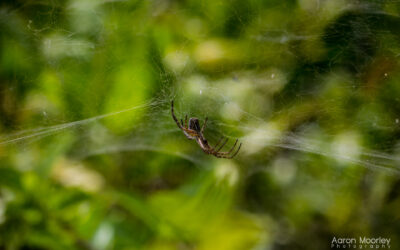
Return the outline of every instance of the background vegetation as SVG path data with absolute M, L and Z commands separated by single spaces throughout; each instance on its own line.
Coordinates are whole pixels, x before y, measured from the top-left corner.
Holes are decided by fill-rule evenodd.
M 210 0 L 95 1 L 89 0 L 45 1 L 1 1 L 0 6 L 0 249 L 330 249 L 331 237 L 390 237 L 392 250 L 400 248 L 400 179 L 400 123 L 400 72 L 399 68 L 400 42 L 400 3 L 396 1 L 308 0 L 270 1 Z M 231 139 L 227 149 L 237 137 L 243 142 L 242 150 L 234 160 L 218 159 L 204 154 L 194 141 L 187 141 L 170 116 L 170 102 L 174 98 L 178 117 L 210 117 L 206 135 L 212 145 L 223 135 Z

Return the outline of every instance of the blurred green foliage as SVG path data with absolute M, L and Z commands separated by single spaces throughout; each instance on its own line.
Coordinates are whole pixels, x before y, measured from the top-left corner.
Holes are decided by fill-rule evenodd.
M 1 1 L 0 6 L 0 249 L 331 249 L 332 237 L 386 237 L 391 239 L 391 249 L 400 248 L 400 168 L 400 84 L 399 56 L 400 52 L 400 1 L 310 0 L 284 1 L 238 0 L 134 1 L 54 0 L 50 1 Z M 210 118 L 206 134 L 212 145 L 221 134 L 232 139 L 238 137 L 244 144 L 238 156 L 233 160 L 219 159 L 204 154 L 193 141 L 187 141 L 171 119 L 169 106 L 172 99 L 177 100 L 176 114 Z

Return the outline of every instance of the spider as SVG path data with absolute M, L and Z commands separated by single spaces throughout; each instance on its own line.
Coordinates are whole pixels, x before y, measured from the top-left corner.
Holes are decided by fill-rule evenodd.
M 174 102 L 172 99 L 171 104 L 171 109 L 172 117 L 178 126 L 189 140 L 195 140 L 206 154 L 211 154 L 218 158 L 226 158 L 231 159 L 237 155 L 241 147 L 242 143 L 240 143 L 236 151 L 231 155 L 235 148 L 238 142 L 237 138 L 233 146 L 229 151 L 225 152 L 219 152 L 224 147 L 228 140 L 228 138 L 224 139 L 222 136 L 214 147 L 210 146 L 208 142 L 205 138 L 203 133 L 208 119 L 207 116 L 201 128 L 198 118 L 189 118 L 189 127 L 187 121 L 187 114 L 185 117 L 185 126 L 181 118 L 180 124 L 174 113 Z M 223 143 L 220 145 L 221 141 Z

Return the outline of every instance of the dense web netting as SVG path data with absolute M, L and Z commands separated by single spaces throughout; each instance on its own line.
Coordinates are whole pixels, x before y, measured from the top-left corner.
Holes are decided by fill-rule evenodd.
M 250 51 L 241 51 L 228 41 L 211 40 L 197 46 L 194 57 L 213 77 L 198 73 L 189 54 L 193 44 L 188 37 L 165 52 L 151 50 L 144 52 L 145 63 L 139 57 L 136 67 L 151 67 L 159 83 L 155 95 L 134 106 L 129 106 L 130 101 L 108 98 L 110 102 L 124 103 L 119 105 L 110 104 L 106 114 L 102 109 L 77 115 L 75 109 L 80 107 L 101 105 L 101 94 L 83 78 L 71 84 L 80 86 L 70 89 L 68 85 L 77 79 L 68 79 L 68 69 L 64 71 L 61 61 L 64 57 L 83 65 L 109 42 L 118 48 L 124 41 L 103 41 L 101 46 L 97 37 L 111 24 L 104 23 L 104 15 L 114 15 L 113 11 L 107 12 L 104 5 L 113 6 L 118 3 L 95 3 L 70 1 L 66 8 L 67 28 L 61 23 L 58 9 L 65 7 L 55 3 L 43 6 L 47 10 L 43 13 L 30 13 L 33 18 L 43 14 L 47 23 L 34 24 L 32 20 L 17 20 L 25 33 L 12 35 L 27 36 L 38 43 L 38 53 L 43 53 L 47 59 L 53 75 L 59 82 L 58 90 L 75 100 L 74 106 L 68 107 L 61 116 L 40 102 L 40 92 L 20 108 L 31 109 L 38 118 L 29 124 L 12 125 L 7 133 L 3 133 L 0 145 L 34 143 L 43 137 L 54 136 L 76 129 L 80 131 L 80 145 L 90 144 L 98 128 L 104 133 L 109 133 L 107 126 L 103 126 L 103 120 L 137 116 L 137 109 L 146 117 L 125 126 L 122 130 L 133 130 L 133 134 L 122 136 L 123 145 L 116 147 L 116 142 L 104 142 L 99 147 L 117 150 L 149 149 L 184 156 L 178 149 L 173 151 L 163 150 L 160 140 L 165 135 L 176 138 L 177 132 L 170 117 L 169 102 L 175 98 L 180 105 L 178 113 L 201 118 L 214 115 L 209 125 L 214 141 L 220 134 L 234 138 L 228 131 L 235 130 L 245 145 L 242 156 L 251 157 L 252 153 L 277 147 L 321 155 L 341 161 L 395 174 L 399 173 L 399 159 L 396 155 L 395 138 L 363 146 L 363 142 L 357 140 L 357 135 L 345 131 L 346 127 L 369 126 L 379 132 L 397 130 L 399 121 L 398 117 L 378 117 L 379 113 L 370 115 L 367 119 L 360 119 L 356 116 L 346 124 L 341 124 L 343 133 L 333 128 L 321 127 L 316 121 L 290 132 L 291 126 L 276 124 L 277 118 L 291 115 L 294 120 L 310 119 L 319 114 L 344 113 L 348 107 L 337 105 L 342 100 L 328 97 L 318 109 L 311 106 L 328 91 L 343 91 L 355 96 L 376 86 L 359 86 L 363 84 L 373 85 L 377 77 L 387 78 L 397 54 L 392 54 L 393 58 L 374 58 L 375 51 L 394 52 L 390 44 L 381 44 L 377 41 L 380 35 L 387 35 L 398 41 L 397 34 L 393 33 L 397 28 L 398 16 L 376 8 L 379 3 L 368 3 L 358 6 L 348 3 L 337 13 L 328 13 L 333 16 L 344 13 L 328 27 L 315 23 L 302 30 L 296 27 L 269 28 L 267 24 L 254 30 L 241 30 L 247 23 L 252 10 L 238 10 L 232 4 L 233 13 L 238 12 L 227 25 L 236 25 L 229 36 L 244 37 L 245 46 L 258 45 Z M 287 61 L 304 60 L 297 72 L 286 72 L 275 67 L 274 62 L 265 62 L 266 58 L 275 58 L 281 65 L 284 57 Z M 13 24 L 5 21 L 5 17 L 16 17 L 21 12 L 29 10 L 30 3 L 3 9 L 3 25 L 11 30 Z M 375 74 L 364 83 L 341 71 L 343 66 L 358 75 L 367 65 L 372 63 L 369 74 Z M 307 57 L 318 57 L 322 41 L 332 46 L 331 53 L 336 54 L 325 61 Z M 118 66 L 105 61 L 102 67 L 105 72 L 90 72 L 89 79 L 119 71 Z M 153 2 L 153 15 L 161 15 L 168 3 Z M 193 19 L 186 29 L 201 29 L 200 20 Z M 144 36 L 143 40 L 149 39 L 150 34 L 143 34 L 142 27 L 138 27 L 133 36 Z M 214 16 L 210 16 L 211 27 L 207 27 L 208 33 L 216 32 L 222 27 L 212 26 Z M 117 97 L 132 99 L 135 93 L 116 93 Z M 372 99 L 370 103 L 371 109 L 379 109 L 379 100 Z M 89 147 L 80 151 L 84 155 L 89 155 L 97 151 Z M 151 84 L 147 82 L 140 83 L 138 79 L 132 79 L 131 86 Z M 266 44 L 279 49 L 275 50 L 259 51 Z M 252 58 L 256 53 L 270 53 L 264 57 Z M 107 55 L 118 61 L 118 51 Z M 322 136 L 307 134 L 307 130 L 314 130 Z M 335 123 L 335 117 L 328 117 L 324 122 Z M 79 21 L 79 14 L 91 20 Z M 14 90 L 13 83 L 3 93 Z M 29 64 L 32 58 L 26 58 L 23 64 Z M 66 62 L 70 68 L 76 67 L 71 62 Z M 20 72 L 21 78 L 31 76 Z M 244 65 L 233 65 L 241 60 Z M 185 15 L 186 9 L 177 9 Z M 222 116 L 227 122 L 222 122 L 218 115 Z M 108 85 L 118 84 L 109 80 Z M 193 160 L 200 155 L 186 158 Z M 32 83 L 35 79 L 24 79 Z M 82 89 L 88 93 L 78 93 Z M 41 82 L 37 81 L 36 86 L 40 86 Z M 228 52 L 234 55 L 223 55 Z
M 86 146 L 79 150 L 81 155 L 88 156 L 93 154 L 123 151 L 145 150 L 158 151 L 178 156 L 197 163 L 202 162 L 195 157 L 203 157 L 199 155 L 190 156 L 181 153 L 179 148 L 173 151 L 164 149 L 159 143 L 160 138 L 166 139 L 165 135 L 172 136 L 177 132 L 174 124 L 171 119 L 170 102 L 177 95 L 170 95 L 157 99 L 153 99 L 147 103 L 126 109 L 71 122 L 25 130 L 3 135 L 1 145 L 20 143 L 27 143 L 26 147 L 44 137 L 54 136 L 67 130 L 79 129 L 83 131 L 81 144 Z M 238 124 L 230 124 L 212 121 L 208 125 L 208 130 L 212 131 L 211 137 L 216 143 L 218 139 L 218 134 L 233 139 L 237 137 L 224 133 L 224 128 L 234 128 L 250 135 L 239 137 L 248 147 L 254 147 L 258 150 L 270 147 L 275 147 L 320 155 L 375 170 L 383 171 L 389 174 L 400 174 L 399 157 L 380 151 L 372 150 L 344 141 L 337 147 L 341 146 L 345 149 L 331 149 L 329 144 L 317 138 L 307 138 L 301 134 L 290 132 L 283 134 L 281 130 L 268 126 L 263 119 L 242 110 L 237 110 L 247 121 L 255 124 L 251 126 L 245 126 Z M 103 133 L 108 133 L 107 129 L 98 124 L 104 119 L 119 115 L 126 115 L 137 109 L 151 110 L 144 122 L 135 125 L 137 131 L 132 135 L 126 136 L 110 143 L 103 143 L 95 148 L 87 149 L 86 145 L 91 143 L 98 129 Z M 211 105 L 207 104 L 204 109 L 199 110 L 204 118 L 212 111 L 212 107 L 227 104 L 224 100 L 220 103 Z M 89 134 L 85 133 L 97 125 L 101 127 Z M 198 89 L 205 94 L 211 89 Z M 212 88 L 211 91 L 219 92 L 218 89 Z M 185 113 L 181 112 L 182 120 Z M 326 136 L 332 140 L 331 135 Z M 344 135 L 342 140 L 347 140 Z M 228 98 L 222 94 L 222 98 Z M 231 103 L 227 105 L 235 105 Z
M 66 1 L 6 1 L 0 5 L 1 62 L 0 77 L 0 164 L 19 173 L 33 172 L 67 186 L 69 164 L 75 164 L 100 174 L 102 180 L 115 188 L 137 189 L 146 194 L 158 189 L 179 187 L 200 173 L 213 171 L 231 184 L 243 183 L 241 208 L 254 212 L 273 202 L 269 200 L 258 202 L 258 191 L 246 197 L 253 184 L 264 181 L 258 174 L 266 172 L 284 186 L 291 190 L 307 189 L 303 195 L 316 188 L 337 190 L 332 196 L 345 193 L 340 187 L 356 185 L 359 180 L 383 179 L 390 185 L 397 182 L 400 172 L 400 89 L 399 84 L 400 22 L 398 1 L 342 1 L 330 0 L 264 1 L 105 1 L 70 0 Z M 212 146 L 223 136 L 230 139 L 224 150 L 229 149 L 237 138 L 244 144 L 234 160 L 217 159 L 204 153 L 196 143 L 186 139 L 171 117 L 171 100 L 178 118 L 197 117 L 201 123 L 208 117 L 206 137 Z M 102 223 L 90 237 L 96 246 L 107 246 L 111 240 L 100 240 L 98 234 L 115 235 Z M 283 232 L 274 244 L 288 244 Z M 158 226 L 148 227 L 168 238 Z M 322 202 L 312 207 L 319 212 L 324 206 Z M 172 165 L 177 168 L 172 175 L 168 172 Z M 140 182 L 144 175 L 152 181 Z M 98 190 L 95 182 L 88 190 Z M 144 219 L 146 225 L 152 225 L 153 221 Z M 257 239 L 261 245 L 269 240 Z

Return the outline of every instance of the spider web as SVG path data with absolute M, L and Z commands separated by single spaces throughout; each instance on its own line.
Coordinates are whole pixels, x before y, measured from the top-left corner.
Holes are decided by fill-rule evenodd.
M 0 135 L 0 161 L 21 171 L 34 170 L 50 157 L 63 158 L 87 164 L 97 170 L 107 167 L 107 158 L 123 166 L 133 161 L 145 169 L 149 158 L 165 158 L 163 169 L 179 163 L 200 172 L 214 170 L 219 165 L 230 164 L 242 170 L 246 179 L 259 172 L 270 171 L 282 179 L 298 176 L 315 177 L 313 168 L 325 169 L 329 180 L 318 185 L 328 185 L 344 176 L 382 175 L 394 181 L 400 176 L 399 111 L 398 71 L 400 22 L 398 1 L 293 1 L 262 3 L 258 1 L 221 1 L 225 11 L 218 11 L 217 5 L 207 1 L 70 1 L 56 1 L 4 3 L 0 11 L 0 24 L 4 59 L 3 65 L 12 65 L 1 70 L 2 77 L 0 91 L 2 100 Z M 233 162 L 205 155 L 195 142 L 187 140 L 171 118 L 170 101 L 174 99 L 177 118 L 198 117 L 201 123 L 208 117 L 206 137 L 212 146 L 223 136 L 230 139 L 224 150 L 229 149 L 237 138 L 244 144 Z
M 227 58 L 222 55 L 228 47 L 236 54 L 235 45 L 230 41 L 210 39 L 198 44 L 192 59 L 190 53 L 196 40 L 188 38 L 174 44 L 163 53 L 158 47 L 143 56 L 149 56 L 151 60 L 145 64 L 159 74 L 157 92 L 133 106 L 128 106 L 129 101 L 111 100 L 123 104 L 96 110 L 93 106 L 102 106 L 101 97 L 106 93 L 97 93 L 95 87 L 85 83 L 87 79 L 71 83 L 67 76 L 73 67 L 63 70 L 63 64 L 70 66 L 74 61 L 86 66 L 95 53 L 105 51 L 98 41 L 91 41 L 91 36 L 98 36 L 108 27 L 102 19 L 107 15 L 113 15 L 116 11 L 105 11 L 105 6 L 118 7 L 131 4 L 117 2 L 91 3 L 70 1 L 67 6 L 67 24 L 63 24 L 58 12 L 64 7 L 56 3 L 43 6 L 49 11 L 37 14 L 45 16 L 46 22 L 34 24 L 32 20 L 20 20 L 17 16 L 32 7 L 27 4 L 3 10 L 3 17 L 14 17 L 25 33 L 21 35 L 36 41 L 39 48 L 35 53 L 43 53 L 47 61 L 47 66 L 61 82 L 58 90 L 75 99 L 72 107 L 67 107 L 61 115 L 36 99 L 41 97 L 40 80 L 36 84 L 31 99 L 22 104 L 19 110 L 32 110 L 32 117 L 38 117 L 11 127 L 11 131 L 2 134 L 0 145 L 4 147 L 16 146 L 28 148 L 45 137 L 55 137 L 72 130 L 79 131 L 79 144 L 84 145 L 78 152 L 82 158 L 99 152 L 126 150 L 148 150 L 167 153 L 197 162 L 206 158 L 195 152 L 184 153 L 178 148 L 174 150 L 163 149 L 163 141 L 179 140 L 179 133 L 171 120 L 169 106 L 170 100 L 175 99 L 178 104 L 177 111 L 182 118 L 186 114 L 200 118 L 211 117 L 208 129 L 210 140 L 215 141 L 222 135 L 232 139 L 237 137 L 245 143 L 240 156 L 246 158 L 253 155 L 288 149 L 301 153 L 321 155 L 344 164 L 354 164 L 371 169 L 398 175 L 400 170 L 397 152 L 396 139 L 388 145 L 384 143 L 364 145 L 356 139 L 357 135 L 346 132 L 346 128 L 360 125 L 371 126 L 378 131 L 397 131 L 399 118 L 369 116 L 367 120 L 354 119 L 350 124 L 341 124 L 343 131 L 336 131 L 313 121 L 291 128 L 278 122 L 286 116 L 292 116 L 294 120 L 315 117 L 314 110 L 306 106 L 318 101 L 329 88 L 357 95 L 368 87 L 359 86 L 359 80 L 341 71 L 345 66 L 357 75 L 367 60 L 371 60 L 373 51 L 393 52 L 394 48 L 389 45 L 368 41 L 370 33 L 375 31 L 377 21 L 397 22 L 397 16 L 382 10 L 383 3 L 373 2 L 363 5 L 348 4 L 330 13 L 326 10 L 331 2 L 318 2 L 318 6 L 305 4 L 302 8 L 319 8 L 326 12 L 323 21 L 327 23 L 338 16 L 338 20 L 327 26 L 312 24 L 302 31 L 288 23 L 272 28 L 273 24 L 253 22 L 254 30 L 247 31 L 239 29 L 248 25 L 249 15 L 260 15 L 265 13 L 251 13 L 255 10 L 239 10 L 231 6 L 232 22 L 225 25 L 235 25 L 234 33 L 226 36 L 236 37 L 245 36 L 243 43 L 256 44 L 257 48 L 273 47 L 278 49 L 265 49 L 267 55 L 253 58 L 253 52 L 249 52 L 249 61 L 242 57 L 243 65 L 234 65 L 237 54 Z M 305 43 L 308 47 L 316 44 L 316 48 L 303 48 L 317 50 L 321 41 L 337 43 L 332 50 L 337 55 L 326 61 L 308 58 L 307 52 L 298 52 L 297 44 Z M 128 134 L 117 136 L 104 125 L 105 120 L 136 115 L 137 110 L 141 111 L 141 119 L 131 124 L 122 125 Z M 337 98 L 326 99 L 318 112 L 327 113 L 343 112 L 346 107 L 337 107 Z M 95 78 L 114 73 L 121 66 L 105 63 L 101 67 L 105 73 L 91 72 L 88 77 Z M 207 27 L 208 33 L 218 32 L 225 27 L 220 27 L 212 14 L 203 13 L 211 25 Z M 286 64 L 296 60 L 303 60 L 301 71 L 309 70 L 296 78 L 296 70 L 288 71 Z M 109 139 L 96 144 L 97 149 L 85 146 L 92 143 L 97 128 Z M 166 14 L 167 5 L 155 1 L 151 7 L 154 15 Z M 201 19 L 194 17 L 186 28 L 199 29 L 187 35 L 199 36 Z M 360 59 L 342 61 L 346 59 L 341 54 L 358 52 L 362 49 Z M 392 36 L 390 28 L 382 27 L 379 35 Z M 189 15 L 188 11 L 173 6 L 173 13 Z M 361 19 L 355 24 L 346 23 L 349 16 Z M 122 63 L 119 52 L 107 56 Z M 90 19 L 82 23 L 75 23 L 80 15 Z M 133 36 L 147 36 L 139 27 Z M 81 106 L 89 106 L 91 110 L 84 112 L 76 111 Z M 82 95 L 79 87 L 69 85 L 80 85 L 87 90 L 86 96 Z M 274 63 L 266 62 L 266 58 L 279 58 Z M 330 116 L 323 122 L 336 123 Z M 9 92 L 19 82 L 10 83 Z M 193 60 L 197 60 L 200 70 L 196 68 Z M 307 86 L 303 86 L 306 80 L 313 82 Z M 353 36 L 346 37 L 347 33 L 356 32 Z M 3 21 L 3 25 L 10 25 L 14 23 Z M 353 149 L 346 153 L 346 145 Z M 317 58 L 319 53 L 309 53 Z M 66 62 L 61 62 L 60 58 L 67 58 Z M 319 132 L 322 139 L 315 138 Z M 325 28 L 320 37 L 321 28 Z M 112 81 L 104 85 L 113 85 Z M 371 109 L 375 108 L 372 100 Z M 365 112 L 370 112 L 367 106 Z

